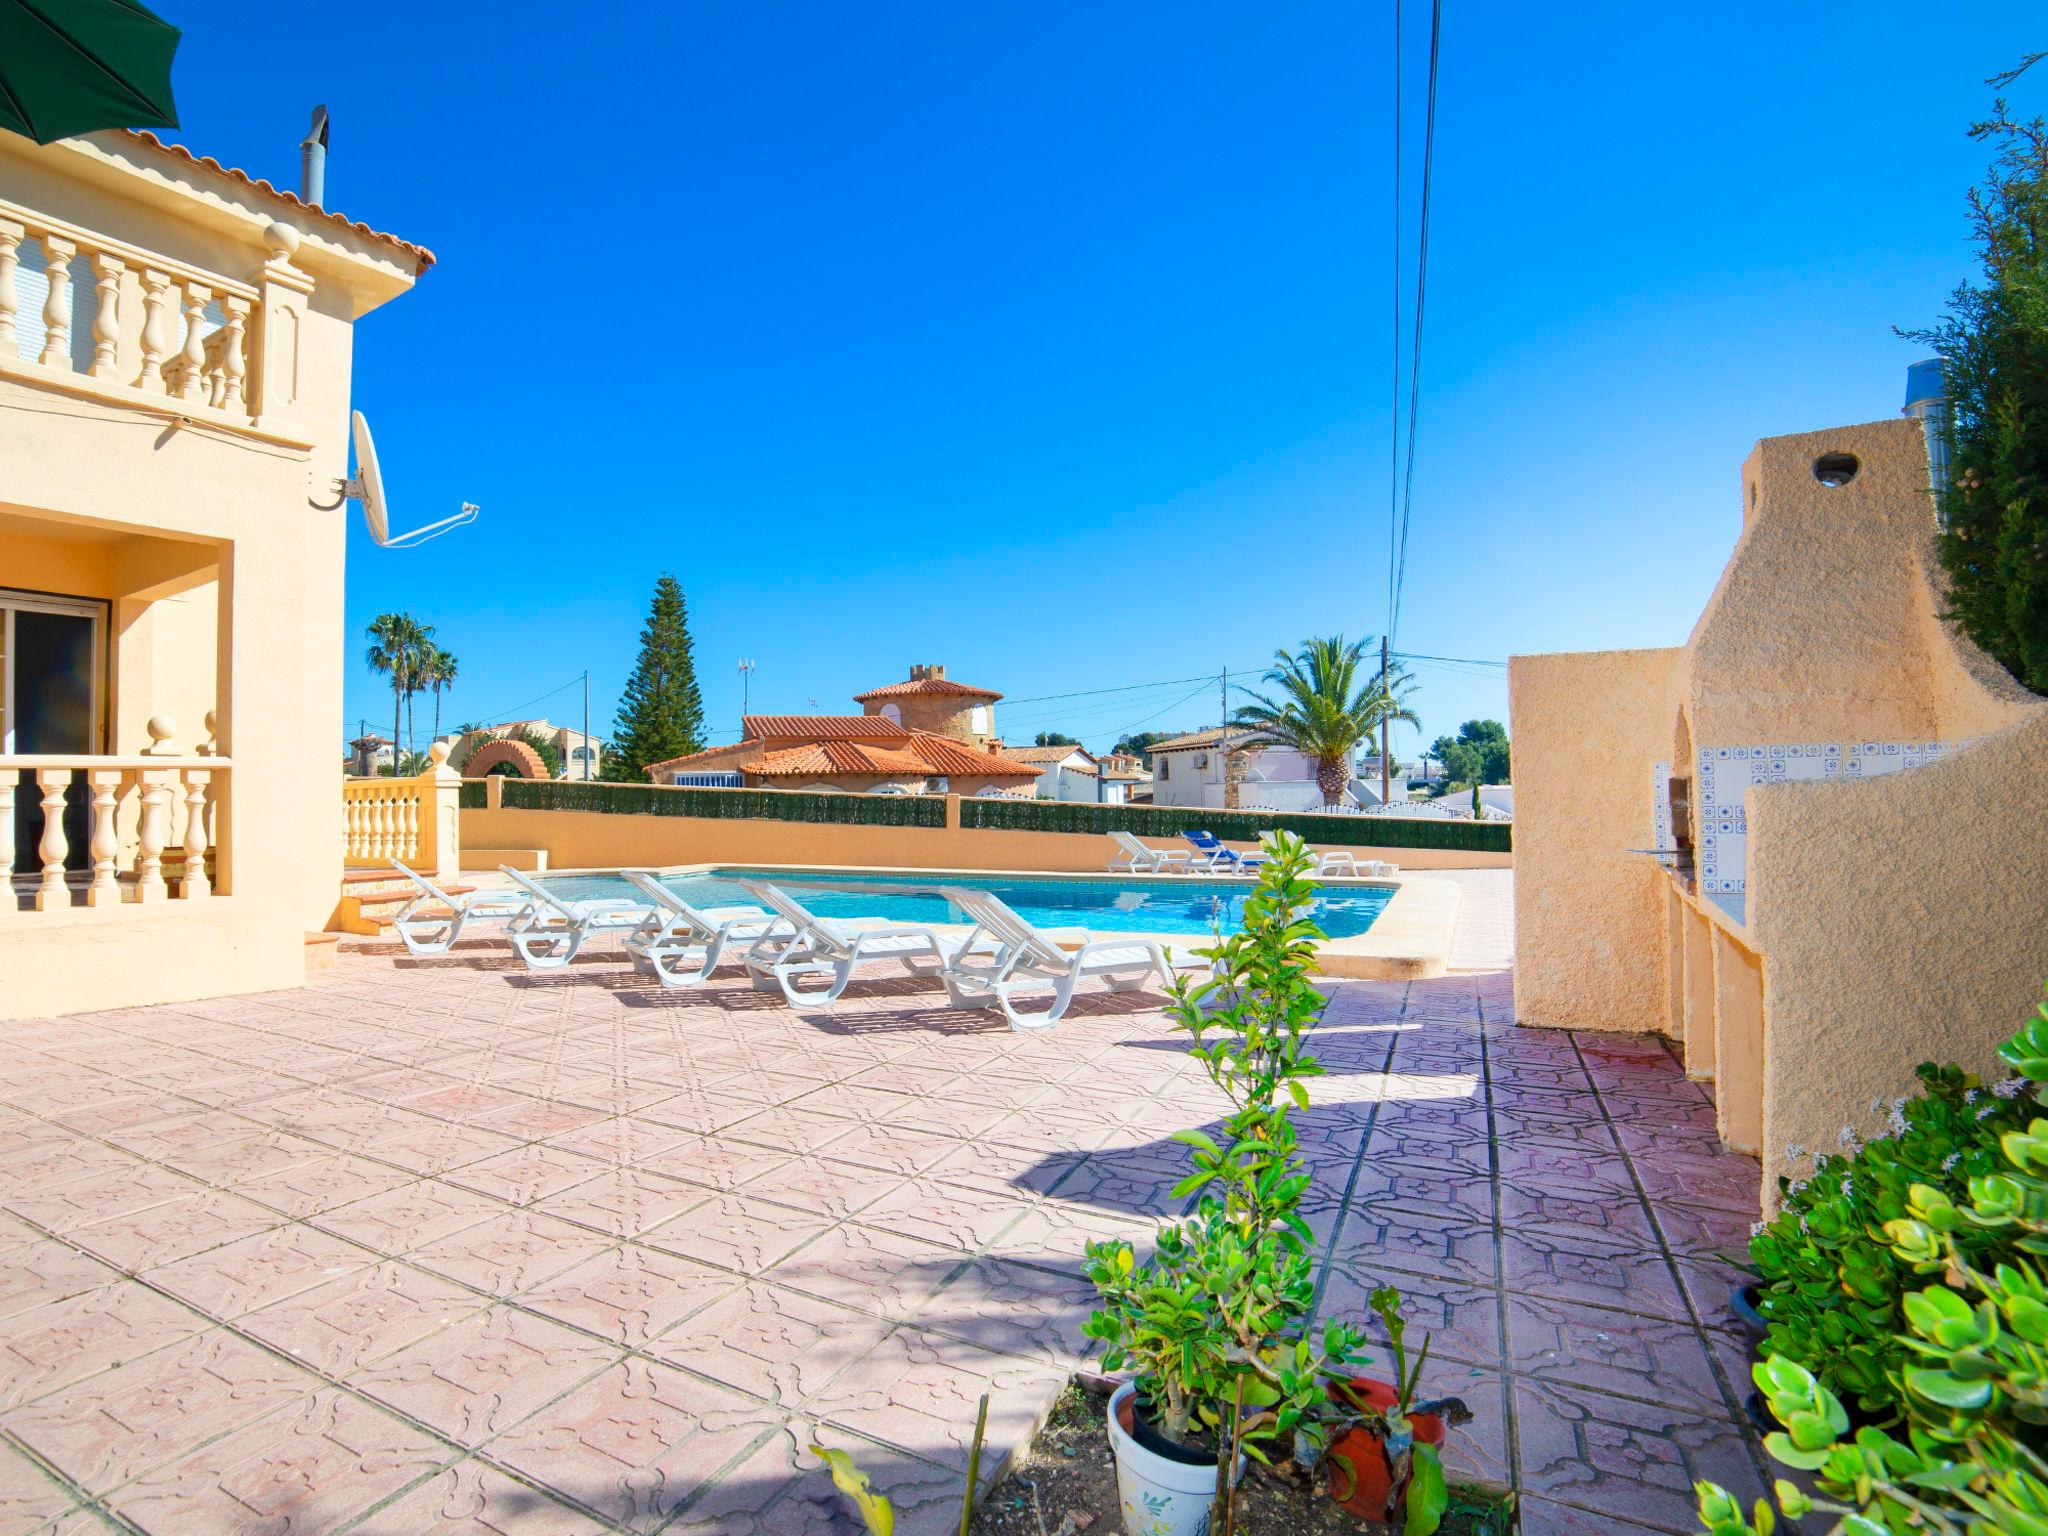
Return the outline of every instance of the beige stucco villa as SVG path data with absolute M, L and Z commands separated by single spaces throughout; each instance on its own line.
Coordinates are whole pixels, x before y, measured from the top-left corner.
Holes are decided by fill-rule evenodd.
M 432 254 L 143 133 L 103 132 L 46 146 L 0 132 L 0 583 L 0 860 L 12 882 L 0 898 L 0 1017 L 95 1009 L 277 987 L 303 978 L 305 937 L 333 908 L 342 861 L 342 809 L 331 739 L 341 711 L 344 525 L 352 330 L 359 318 L 410 289 Z
M 1767 1175 L 1796 1174 L 1847 1127 L 1870 1130 L 1870 1104 L 1911 1090 L 1913 1065 L 1931 1057 L 1988 1069 L 1994 1047 L 2030 1015 L 2048 972 L 2048 842 L 2038 823 L 2048 799 L 2048 707 L 1944 623 L 1925 437 L 1918 421 L 1899 420 L 1763 440 L 1742 467 L 1740 536 L 1687 643 L 1666 649 L 1513 657 L 1509 683 L 1516 756 L 1516 1007 L 1524 1025 L 1666 1033 L 1682 1042 L 1688 1072 L 1715 1082 L 1720 1136 L 1729 1147 L 1763 1154 Z
M 824 792 L 1032 796 L 1043 768 L 1006 753 L 994 731 L 993 708 L 1001 693 L 947 679 L 943 665 L 916 665 L 907 680 L 856 694 L 862 715 L 748 715 L 743 718 L 741 741 L 650 765 L 646 774 L 655 784 L 716 787 L 755 787 Z

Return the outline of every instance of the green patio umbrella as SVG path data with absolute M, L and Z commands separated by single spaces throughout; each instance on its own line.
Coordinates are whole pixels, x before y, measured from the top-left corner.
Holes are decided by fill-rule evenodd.
M 179 126 L 170 81 L 171 64 L 181 33 L 135 0 L 0 0 L 0 126 L 43 143 L 104 128 Z

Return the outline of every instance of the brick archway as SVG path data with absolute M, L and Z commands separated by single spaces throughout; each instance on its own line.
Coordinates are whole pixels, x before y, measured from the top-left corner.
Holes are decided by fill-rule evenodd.
M 544 780 L 551 777 L 540 755 L 522 741 L 500 739 L 483 743 L 471 754 L 463 766 L 463 776 L 470 779 L 482 778 L 498 765 L 510 765 L 522 778 Z

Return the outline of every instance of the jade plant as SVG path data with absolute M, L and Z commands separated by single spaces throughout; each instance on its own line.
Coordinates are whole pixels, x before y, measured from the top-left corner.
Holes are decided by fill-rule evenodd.
M 2038 1118 L 1999 1137 L 1996 1167 L 1970 1177 L 1960 1193 L 1924 1181 L 1909 1187 L 1904 1211 L 1881 1226 L 1881 1242 L 1914 1285 L 1902 1298 L 1899 1360 L 1892 1378 L 1900 1423 L 1854 1429 L 1845 1405 L 1811 1368 L 1790 1358 L 1768 1355 L 1752 1373 L 1780 1428 L 1766 1437 L 1765 1448 L 1780 1463 L 1805 1475 L 1810 1488 L 1780 1478 L 1775 1487 L 1777 1510 L 1796 1520 L 1812 1512 L 1838 1518 L 1828 1529 L 1861 1536 L 2048 1536 L 2048 1287 L 2040 1263 L 2048 1251 L 2048 1119 Z M 1706 1482 L 1698 1486 L 1700 1518 L 1710 1536 L 1771 1536 L 1777 1518 L 1766 1500 L 1747 1511 L 1724 1488 Z M 2032 1080 L 2048 1075 L 2048 1008 L 1999 1051 L 2006 1064 Z
M 1154 1258 L 1141 1264 L 1128 1241 L 1088 1244 L 1088 1271 L 1103 1300 L 1083 1331 L 1104 1344 L 1104 1368 L 1136 1367 L 1140 1404 L 1158 1430 L 1184 1447 L 1214 1452 L 1218 1466 L 1214 1530 L 1230 1536 L 1235 1527 L 1235 1468 L 1241 1456 L 1266 1466 L 1293 1453 L 1298 1431 L 1313 1445 L 1331 1374 L 1357 1360 L 1364 1335 L 1339 1321 L 1312 1331 L 1313 1237 L 1298 1208 L 1311 1179 L 1299 1155 L 1290 1112 L 1308 1105 L 1307 1082 L 1322 1071 L 1304 1040 L 1326 1001 L 1309 979 L 1321 930 L 1311 920 L 1313 857 L 1298 837 L 1276 834 L 1238 929 L 1200 952 L 1214 967 L 1203 980 L 1176 979 L 1168 1011 L 1172 1026 L 1191 1039 L 1191 1054 L 1232 1104 L 1218 1137 L 1193 1129 L 1174 1136 L 1188 1148 L 1193 1170 L 1173 1188 L 1174 1199 L 1200 1196 L 1190 1215 L 1160 1228 Z
M 1907 1349 L 1901 1339 L 1903 1298 L 1915 1279 L 1884 1236 L 1886 1224 L 1906 1216 L 1913 1187 L 1925 1184 L 1960 1198 L 1973 1178 L 1997 1171 L 2001 1138 L 2041 1110 L 2029 1069 L 2048 1072 L 2048 1063 L 2022 1054 L 2007 1058 L 2023 1074 L 1987 1087 L 1957 1067 L 1925 1063 L 1915 1070 L 1923 1092 L 1890 1105 L 1888 1132 L 1863 1141 L 1845 1132 L 1845 1150 L 1821 1157 L 1802 1181 L 1780 1180 L 1782 1204 L 1777 1215 L 1758 1229 L 1749 1246 L 1749 1266 L 1758 1278 L 1758 1310 L 1769 1326 L 1767 1352 L 1804 1367 L 1863 1422 L 1888 1423 L 1900 1416 L 1898 1374 Z

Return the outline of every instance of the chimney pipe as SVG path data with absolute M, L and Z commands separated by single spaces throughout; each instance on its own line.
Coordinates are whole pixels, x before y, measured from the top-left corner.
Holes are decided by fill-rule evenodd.
M 323 103 L 313 109 L 309 133 L 300 143 L 302 165 L 301 198 L 305 203 L 324 210 L 325 184 L 325 167 L 329 135 L 328 109 Z
M 1946 438 L 1950 407 L 1940 359 L 1927 359 L 1908 366 L 1906 400 L 1901 414 L 1920 419 L 1925 434 L 1932 485 L 1937 497 L 1948 488 L 1948 446 Z

